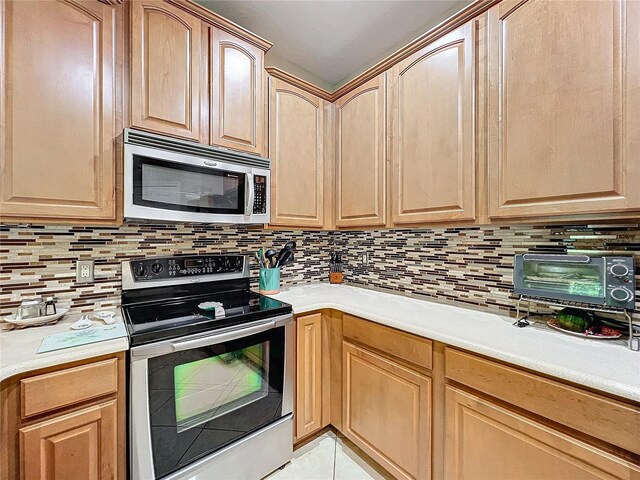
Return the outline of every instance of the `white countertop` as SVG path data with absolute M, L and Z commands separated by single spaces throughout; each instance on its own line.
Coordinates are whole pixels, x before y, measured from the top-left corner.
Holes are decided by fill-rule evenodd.
M 272 297 L 291 304 L 296 314 L 322 309 L 334 309 L 408 332 L 562 379 L 625 398 L 640 402 L 640 353 L 629 350 L 619 340 L 613 341 L 585 339 L 571 336 L 552 330 L 545 325 L 522 328 L 512 327 L 513 319 L 505 316 L 345 285 L 332 285 L 323 283 L 284 288 L 282 292 Z
M 40 354 L 36 353 L 44 337 L 54 334 L 72 331 L 68 328 L 83 315 L 79 313 L 71 313 L 66 315 L 57 323 L 52 325 L 32 327 L 0 332 L 0 381 L 20 373 L 113 353 L 129 350 L 128 337 L 119 338 Z M 111 309 L 117 311 L 116 322 L 122 323 L 121 309 Z M 91 328 L 105 325 L 102 321 L 92 319 L 94 323 Z

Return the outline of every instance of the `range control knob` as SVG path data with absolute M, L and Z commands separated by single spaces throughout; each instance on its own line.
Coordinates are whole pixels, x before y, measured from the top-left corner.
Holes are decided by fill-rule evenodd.
M 612 289 L 610 292 L 610 296 L 616 301 L 621 302 L 625 302 L 631 299 L 632 295 L 632 293 L 627 289 L 623 287 L 619 287 Z
M 134 268 L 134 272 L 135 276 L 139 277 L 146 276 L 148 272 L 148 270 L 143 264 L 139 264 Z
M 225 257 L 223 261 L 223 270 L 221 271 L 228 272 L 232 271 L 232 262 L 230 257 Z
M 623 264 L 615 264 L 610 267 L 610 273 L 616 277 L 623 277 L 627 276 L 630 272 L 629 267 Z
M 153 263 L 151 267 L 151 271 L 155 274 L 159 274 L 164 270 L 164 266 L 160 263 Z

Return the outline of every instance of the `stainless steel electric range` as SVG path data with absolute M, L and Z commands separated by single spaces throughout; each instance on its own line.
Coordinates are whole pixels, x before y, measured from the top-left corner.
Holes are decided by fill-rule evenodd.
M 131 342 L 129 380 L 130 477 L 134 480 L 165 479 L 260 479 L 292 458 L 293 419 L 293 321 L 291 305 L 251 292 L 249 286 L 249 258 L 241 255 L 199 255 L 155 258 L 122 263 L 123 283 L 122 306 Z

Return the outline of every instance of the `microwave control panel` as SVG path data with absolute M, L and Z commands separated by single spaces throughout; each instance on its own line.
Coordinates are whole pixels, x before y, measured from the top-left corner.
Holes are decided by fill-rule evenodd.
M 195 276 L 198 275 L 209 275 L 235 273 L 242 273 L 244 269 L 245 256 L 239 255 L 201 255 L 197 256 L 171 257 L 155 258 L 135 261 L 131 261 L 131 269 L 135 281 L 157 280 Z
M 616 306 L 629 309 L 635 308 L 635 270 L 633 257 L 606 257 L 606 304 L 612 306 Z
M 253 214 L 267 214 L 267 177 L 260 175 L 254 175 L 254 199 Z

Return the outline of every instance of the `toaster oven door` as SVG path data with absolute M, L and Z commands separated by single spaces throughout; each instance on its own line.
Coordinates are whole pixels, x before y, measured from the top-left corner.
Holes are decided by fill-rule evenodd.
M 563 300 L 597 304 L 605 304 L 605 259 L 579 255 L 558 255 L 527 254 L 516 256 L 514 268 L 514 292 L 519 294 Z

